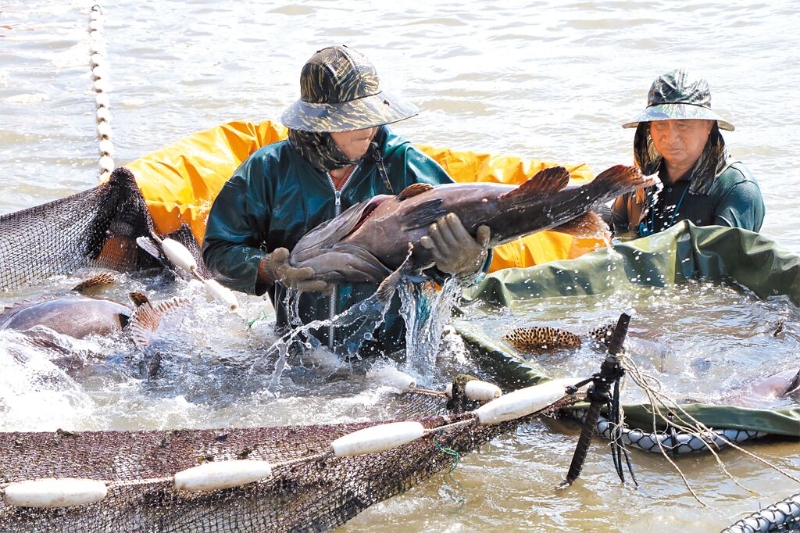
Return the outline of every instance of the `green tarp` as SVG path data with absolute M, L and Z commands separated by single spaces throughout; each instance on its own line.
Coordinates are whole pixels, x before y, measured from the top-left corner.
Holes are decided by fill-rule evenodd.
M 680 283 L 690 278 L 703 278 L 713 280 L 733 280 L 746 287 L 762 298 L 775 295 L 786 295 L 796 306 L 800 306 L 800 257 L 780 248 L 775 242 L 762 235 L 745 230 L 715 226 L 698 227 L 684 221 L 664 232 L 608 247 L 572 260 L 562 260 L 527 268 L 513 268 L 495 272 L 489 275 L 478 285 L 465 293 L 465 300 L 481 300 L 513 307 L 515 301 L 532 298 L 606 293 L 626 284 L 662 286 L 672 283 Z
M 692 279 L 733 282 L 745 287 L 761 298 L 784 295 L 796 306 L 800 306 L 800 257 L 780 248 L 775 242 L 762 235 L 737 228 L 697 227 L 685 221 L 664 232 L 611 246 L 572 260 L 557 261 L 523 269 L 515 268 L 494 272 L 464 294 L 465 301 L 479 300 L 513 308 L 517 302 L 538 298 L 600 294 L 613 291 L 627 284 L 662 286 Z M 771 410 L 700 404 L 683 406 L 688 413 L 710 427 L 744 429 L 800 438 L 800 407 Z M 486 337 L 467 324 L 456 321 L 454 325 L 464 339 L 481 357 L 481 364 L 509 389 L 531 385 L 548 378 L 544 371 Z M 652 418 L 647 405 L 626 405 L 626 421 L 630 427 L 652 428 Z

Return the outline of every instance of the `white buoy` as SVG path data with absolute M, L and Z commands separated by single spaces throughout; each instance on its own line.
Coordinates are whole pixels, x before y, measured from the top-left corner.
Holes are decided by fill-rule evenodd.
M 175 489 L 190 491 L 208 491 L 219 490 L 243 485 L 263 479 L 271 475 L 271 467 L 268 462 L 255 460 L 230 460 L 232 461 L 210 462 L 178 472 L 173 476 Z
M 412 376 L 389 365 L 385 365 L 378 368 L 371 368 L 367 373 L 367 379 L 375 379 L 380 381 L 387 386 L 391 386 L 405 392 L 412 390 L 416 387 L 416 380 Z
M 465 394 L 468 399 L 474 401 L 479 401 L 484 402 L 493 400 L 500 397 L 502 393 L 501 389 L 497 386 L 493 384 L 479 380 L 469 380 L 465 386 Z M 452 398 L 452 383 L 448 383 L 445 391 L 447 396 Z
M 517 390 L 489 402 L 474 411 L 480 423 L 485 425 L 498 423 L 519 418 L 539 411 L 551 405 L 567 395 L 565 387 L 562 383 L 551 381 L 542 384 Z
M 110 100 L 108 95 L 104 93 L 99 93 L 95 95 L 96 107 L 106 107 L 106 108 L 110 106 Z
M 82 505 L 96 502 L 105 498 L 107 494 L 107 487 L 105 482 L 96 480 L 72 478 L 48 478 L 12 483 L 4 489 L 4 503 L 10 506 L 47 508 L 62 507 Z
M 109 88 L 109 84 L 106 80 L 101 78 L 96 78 L 93 84 L 94 89 L 98 93 L 103 93 L 108 92 Z
M 471 380 L 466 383 L 465 388 L 465 393 L 468 399 L 475 401 L 490 401 L 500 397 L 502 393 L 501 389 L 496 385 L 486 382 L 478 380 Z
M 113 143 L 107 139 L 103 139 L 98 145 L 99 154 L 104 155 L 113 156 Z
M 424 435 L 424 427 L 419 422 L 407 421 L 379 425 L 363 429 L 336 439 L 331 444 L 335 456 L 339 457 L 361 455 L 369 453 L 376 453 L 397 447 L 412 441 Z
M 195 259 L 189 250 L 182 243 L 170 238 L 164 238 L 161 242 L 162 250 L 169 260 L 180 268 L 190 273 L 195 273 L 198 267 Z
M 113 158 L 107 155 L 103 155 L 98 161 L 98 165 L 101 170 L 105 172 L 111 173 L 114 169 L 114 163 Z
M 213 279 L 205 279 L 203 282 L 210 294 L 217 300 L 227 305 L 232 310 L 236 310 L 239 304 L 237 298 L 231 290 L 223 286 Z

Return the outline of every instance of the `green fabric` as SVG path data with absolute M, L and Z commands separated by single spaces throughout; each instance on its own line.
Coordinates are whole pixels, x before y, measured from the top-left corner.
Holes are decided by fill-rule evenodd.
M 685 221 L 664 232 L 596 251 L 573 260 L 558 261 L 523 269 L 508 269 L 488 274 L 480 284 L 464 293 L 466 301 L 480 300 L 513 308 L 517 302 L 537 298 L 607 293 L 627 284 L 657 286 L 684 282 L 689 278 L 733 281 L 749 289 L 762 298 L 781 295 L 787 297 L 796 305 L 800 305 L 800 257 L 780 248 L 775 242 L 759 234 L 740 229 L 714 226 L 697 227 Z M 684 407 L 689 414 L 710 427 L 744 429 L 800 438 L 800 407 L 771 410 L 700 404 L 692 404 Z M 510 390 L 535 384 L 548 377 L 541 367 L 529 362 L 476 331 L 467 324 L 457 321 L 453 324 L 471 349 L 479 355 L 480 363 L 504 388 Z M 625 405 L 628 426 L 646 429 L 652 427 L 652 418 L 647 405 Z
M 613 291 L 624 284 L 659 286 L 682 282 L 690 278 L 731 279 L 748 288 L 760 297 L 785 295 L 796 305 L 800 305 L 800 257 L 781 249 L 775 242 L 760 234 L 738 228 L 713 226 L 697 227 L 687 221 L 683 221 L 664 232 L 611 246 L 571 260 L 556 261 L 527 268 L 506 269 L 489 274 L 481 282 L 463 293 L 466 301 L 479 300 L 511 307 L 518 301 L 536 298 L 571 295 L 600 294 Z
M 223 186 L 210 211 L 203 246 L 203 257 L 207 267 L 218 275 L 219 281 L 233 289 L 252 294 L 262 294 L 269 288 L 256 286 L 258 264 L 263 255 L 279 247 L 293 248 L 301 237 L 313 228 L 335 216 L 337 195 L 326 173 L 318 171 L 284 140 L 261 148 L 249 157 Z M 415 182 L 432 184 L 451 183 L 451 179 L 436 162 L 384 126 L 375 136 L 394 194 Z M 359 202 L 380 194 L 389 194 L 373 160 L 364 159 L 340 192 L 340 213 Z M 396 295 L 382 328 L 375 333 L 380 348 L 392 350 L 404 345 L 404 323 L 399 314 L 399 299 Z M 330 315 L 329 297 L 316 293 L 301 293 L 298 311 L 304 323 L 328 319 Z M 341 312 L 373 295 L 378 287 L 373 284 L 339 284 L 338 289 L 337 312 Z M 281 303 L 285 300 L 285 289 L 277 284 L 269 289 L 269 295 L 276 310 L 276 322 L 280 329 L 288 323 L 286 311 Z M 314 336 L 327 345 L 327 327 Z M 341 327 L 335 335 L 339 341 L 351 331 Z

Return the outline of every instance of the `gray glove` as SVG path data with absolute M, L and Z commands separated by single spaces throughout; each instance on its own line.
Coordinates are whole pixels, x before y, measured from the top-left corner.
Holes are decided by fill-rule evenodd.
M 289 264 L 290 251 L 281 247 L 266 255 L 260 260 L 258 271 L 259 280 L 267 284 L 281 283 L 282 285 L 306 292 L 326 292 L 332 288 L 326 281 L 312 279 L 315 273 L 311 267 L 295 268 Z
M 491 236 L 490 227 L 483 225 L 478 227 L 475 239 L 467 232 L 457 215 L 453 213 L 449 213 L 429 227 L 429 236 L 425 236 L 420 239 L 420 244 L 431 252 L 437 268 L 443 272 L 459 275 L 477 273 L 485 262 L 488 252 L 488 244 Z

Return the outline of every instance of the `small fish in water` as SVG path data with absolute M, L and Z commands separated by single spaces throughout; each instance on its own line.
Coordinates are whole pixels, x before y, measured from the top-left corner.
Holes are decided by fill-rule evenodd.
M 533 327 L 517 328 L 504 335 L 501 339 L 513 347 L 519 352 L 528 354 L 548 352 L 558 350 L 576 350 L 582 348 L 582 339 L 574 333 L 556 328 L 543 326 L 535 326 Z M 641 357 L 656 360 L 660 371 L 664 371 L 667 358 L 673 356 L 674 352 L 669 347 L 628 334 L 624 346 L 626 352 L 634 353 Z M 611 323 L 590 330 L 588 338 L 604 348 L 608 348 L 616 324 Z
M 551 327 L 543 326 L 534 326 L 515 329 L 504 335 L 501 339 L 513 347 L 518 351 L 524 353 L 530 353 L 563 349 L 581 349 L 582 342 L 579 336 L 567 331 Z
M 114 281 L 114 276 L 104 273 L 78 284 L 72 291 L 80 293 L 36 302 L 24 302 L 5 309 L 0 315 L 0 330 L 8 329 L 23 332 L 30 332 L 38 335 L 43 327 L 55 333 L 81 339 L 91 335 L 109 335 L 129 329 L 137 346 L 141 348 L 149 344 L 150 333 L 156 330 L 163 313 L 186 303 L 185 298 L 173 298 L 153 305 L 145 294 L 132 291 L 129 295 L 134 304 L 133 308 L 111 300 L 91 297 L 81 294 Z
M 430 225 L 449 213 L 456 214 L 466 229 L 474 236 L 478 227 L 485 225 L 491 229 L 491 248 L 536 232 L 551 229 L 575 235 L 596 236 L 605 234 L 608 229 L 600 216 L 592 210 L 621 194 L 651 185 L 654 180 L 643 177 L 636 167 L 617 165 L 601 173 L 591 183 L 569 189 L 569 173 L 563 166 L 544 169 L 520 186 L 484 183 L 458 183 L 435 186 L 419 183 L 410 186 L 396 196 L 379 195 L 353 206 L 338 216 L 322 224 L 302 237 L 292 251 L 290 261 L 294 267 L 312 267 L 318 278 L 330 282 L 362 282 L 379 283 L 405 262 L 408 243 L 414 247 L 408 269 L 421 270 L 433 264 L 431 251 L 419 244 L 422 237 L 427 236 Z

